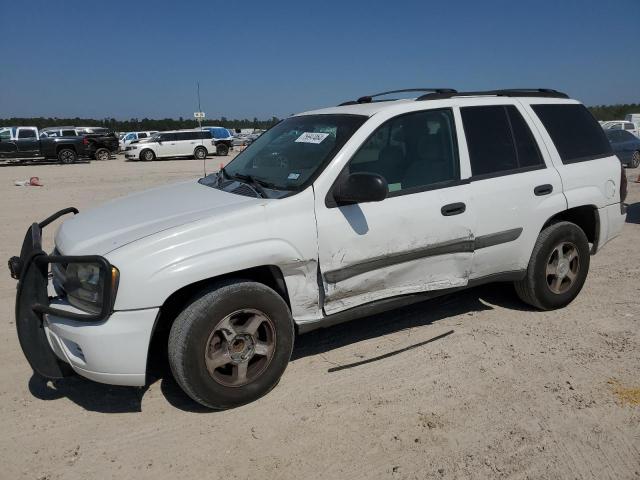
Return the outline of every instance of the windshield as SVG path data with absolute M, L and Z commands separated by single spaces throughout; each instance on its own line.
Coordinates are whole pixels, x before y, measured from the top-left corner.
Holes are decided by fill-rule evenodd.
M 364 115 L 310 115 L 291 117 L 279 123 L 258 138 L 225 167 L 226 176 L 233 178 L 249 176 L 273 190 L 300 190 L 313 180 L 331 160 L 358 128 L 368 119 Z M 212 186 L 216 186 L 218 174 L 214 174 L 202 179 L 201 183 Z

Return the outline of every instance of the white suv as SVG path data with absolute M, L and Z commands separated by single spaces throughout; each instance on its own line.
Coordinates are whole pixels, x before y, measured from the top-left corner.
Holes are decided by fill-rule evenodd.
M 179 130 L 173 131 L 159 132 L 146 139 L 144 139 L 125 148 L 125 158 L 131 160 L 142 160 L 149 161 L 159 158 L 184 157 L 192 157 L 198 159 L 204 159 L 211 153 L 216 153 L 216 149 L 215 142 L 209 131 L 195 130 Z
M 373 101 L 371 97 L 287 118 L 262 135 L 219 173 L 119 199 L 65 221 L 58 230 L 51 256 L 41 249 L 41 229 L 65 213 L 78 213 L 74 208 L 64 210 L 28 230 L 21 254 L 10 261 L 12 274 L 19 279 L 16 307 L 18 336 L 32 368 L 46 377 L 59 378 L 72 370 L 95 381 L 124 385 L 143 385 L 146 380 L 148 350 L 159 341 L 168 347 L 169 364 L 178 383 L 192 399 L 212 408 L 228 408 L 255 400 L 276 385 L 292 354 L 295 334 L 488 282 L 513 281 L 521 300 L 543 311 L 565 306 L 577 296 L 587 276 L 591 256 L 620 232 L 625 221 L 626 178 L 601 128 L 583 105 L 554 90 L 505 90 L 482 92 L 426 89 L 416 100 Z

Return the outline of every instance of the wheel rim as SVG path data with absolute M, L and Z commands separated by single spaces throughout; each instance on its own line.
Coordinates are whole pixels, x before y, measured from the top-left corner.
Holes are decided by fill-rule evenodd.
M 212 378 L 219 384 L 229 387 L 239 387 L 247 384 L 258 378 L 266 369 L 272 360 L 276 344 L 275 326 L 272 320 L 261 311 L 252 309 L 243 309 L 234 312 L 222 319 L 215 327 L 207 340 L 204 357 L 206 368 Z
M 63 150 L 65 151 L 61 152 L 62 160 L 65 163 L 71 163 L 73 159 L 73 154 L 72 152 L 68 150 Z
M 580 260 L 577 247 L 572 242 L 562 242 L 553 249 L 548 259 L 546 269 L 546 281 L 549 288 L 553 293 L 558 294 L 564 293 L 570 289 L 576 281 L 580 267 Z
M 152 152 L 148 151 L 144 154 L 145 161 L 146 160 L 151 160 L 153 159 L 153 155 Z
M 108 152 L 104 151 L 100 151 L 102 152 L 99 152 L 98 159 L 103 161 L 108 159 L 109 155 Z
M 199 159 L 201 159 L 205 157 L 204 150 L 200 149 L 199 148 L 196 152 L 196 157 Z
M 640 153 L 639 151 L 635 151 L 632 158 L 632 164 L 634 167 L 635 168 L 639 166 L 640 164 Z

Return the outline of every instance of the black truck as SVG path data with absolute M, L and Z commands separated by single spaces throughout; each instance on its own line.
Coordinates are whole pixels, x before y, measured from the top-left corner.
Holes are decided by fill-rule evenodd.
M 49 127 L 40 130 L 40 137 L 63 137 L 78 136 L 85 137 L 89 143 L 89 148 L 92 152 L 91 157 L 97 160 L 109 160 L 112 154 L 117 154 L 119 147 L 119 140 L 115 133 L 104 127 L 71 127 Z
M 95 147 L 86 136 L 53 136 L 41 135 L 36 127 L 0 127 L 0 159 L 30 159 L 34 158 L 57 159 L 60 163 L 67 164 L 73 163 L 80 158 L 92 158 L 95 154 Z

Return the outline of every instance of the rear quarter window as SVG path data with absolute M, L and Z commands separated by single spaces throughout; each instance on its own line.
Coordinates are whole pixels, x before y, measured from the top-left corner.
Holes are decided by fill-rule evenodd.
M 603 130 L 585 106 L 580 104 L 540 104 L 531 106 L 543 124 L 555 145 L 564 164 L 587 161 L 612 155 L 612 149 Z

